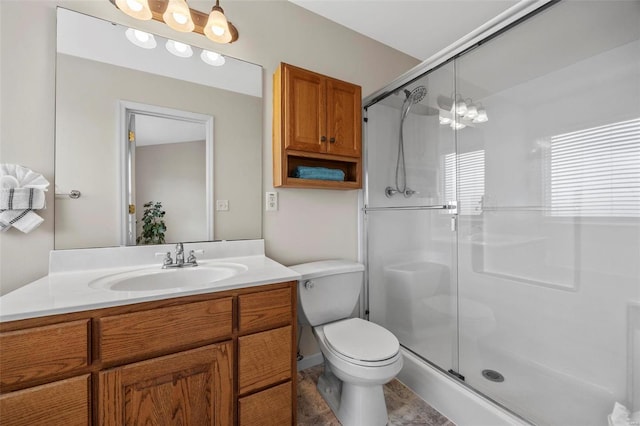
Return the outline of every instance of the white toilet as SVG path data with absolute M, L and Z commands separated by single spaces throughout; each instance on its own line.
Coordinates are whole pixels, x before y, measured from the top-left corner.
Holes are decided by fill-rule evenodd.
M 388 424 L 388 417 L 382 386 L 391 380 L 399 373 L 403 363 L 398 340 L 392 333 L 377 324 L 357 318 L 350 317 L 358 301 L 363 282 L 364 265 L 355 262 L 340 260 L 330 260 L 297 265 L 290 267 L 302 276 L 298 286 L 299 323 L 311 326 L 325 360 L 323 373 L 318 381 L 318 389 L 343 426 L 380 426 Z

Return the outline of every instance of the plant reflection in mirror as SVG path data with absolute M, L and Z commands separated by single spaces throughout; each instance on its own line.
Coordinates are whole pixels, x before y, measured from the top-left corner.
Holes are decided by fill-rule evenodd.
M 144 210 L 142 218 L 143 226 L 140 234 L 135 241 L 139 244 L 161 244 L 165 243 L 165 238 L 166 226 L 163 218 L 164 218 L 166 212 L 162 208 L 162 202 L 156 202 L 150 201 L 144 204 Z

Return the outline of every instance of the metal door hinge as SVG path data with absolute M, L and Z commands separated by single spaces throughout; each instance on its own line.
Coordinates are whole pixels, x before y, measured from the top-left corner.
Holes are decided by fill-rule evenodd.
M 136 206 L 134 204 L 130 204 L 128 207 L 128 210 L 129 214 L 135 214 L 136 210 Z
M 133 131 L 129 131 L 128 134 L 128 138 L 129 142 L 134 142 L 135 140 L 135 132 Z

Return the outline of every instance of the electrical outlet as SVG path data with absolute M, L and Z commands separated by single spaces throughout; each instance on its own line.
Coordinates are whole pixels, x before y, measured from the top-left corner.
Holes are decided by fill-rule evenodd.
M 277 211 L 278 209 L 278 193 L 276 192 L 266 192 L 265 202 L 266 206 L 266 211 Z
M 219 211 L 228 211 L 229 209 L 229 201 L 227 200 L 216 200 L 216 210 Z

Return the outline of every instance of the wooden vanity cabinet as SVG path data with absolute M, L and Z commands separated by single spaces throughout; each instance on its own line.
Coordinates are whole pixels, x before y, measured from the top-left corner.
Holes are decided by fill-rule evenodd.
M 295 425 L 296 398 L 295 385 L 296 359 L 294 350 L 296 319 L 296 282 L 288 282 L 200 295 L 4 323 L 0 323 L 0 425 L 132 425 L 136 424 L 233 425 Z
M 274 187 L 292 187 L 346 189 L 356 189 L 361 187 L 362 124 L 361 117 L 361 87 L 356 85 L 287 64 L 281 63 L 274 75 L 273 140 L 274 170 Z M 323 167 L 342 170 L 345 174 L 345 182 L 294 178 L 293 173 L 297 166 Z

